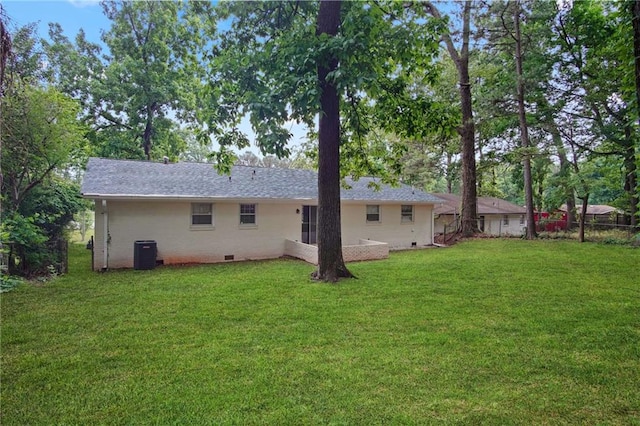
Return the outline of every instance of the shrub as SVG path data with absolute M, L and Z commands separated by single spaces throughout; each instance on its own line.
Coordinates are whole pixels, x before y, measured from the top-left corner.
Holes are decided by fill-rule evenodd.
M 22 283 L 22 279 L 18 277 L 7 275 L 3 272 L 0 276 L 0 293 L 2 293 L 10 291 Z

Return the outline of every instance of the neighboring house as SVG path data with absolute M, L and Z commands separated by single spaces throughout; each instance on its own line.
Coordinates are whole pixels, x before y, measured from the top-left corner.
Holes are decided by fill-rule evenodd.
M 588 205 L 587 208 L 585 220 L 587 224 L 618 225 L 627 225 L 630 223 L 630 219 L 628 215 L 625 215 L 624 211 L 608 205 Z M 567 214 L 567 207 L 564 203 L 558 210 L 564 214 Z M 576 204 L 576 212 L 578 216 L 581 214 L 582 204 Z
M 526 209 L 522 207 L 501 199 L 493 197 L 477 197 L 478 227 L 482 232 L 493 235 L 522 235 L 526 227 Z M 441 205 L 437 206 L 434 211 L 435 216 L 434 227 L 435 232 L 439 234 L 453 232 L 458 229 L 460 225 L 461 205 L 461 196 L 453 194 L 443 193 L 432 194 L 445 201 Z
M 134 266 L 134 247 L 136 241 L 153 240 L 157 246 L 157 261 L 166 264 L 223 262 L 233 260 L 276 258 L 289 254 L 317 263 L 316 235 L 317 195 L 317 175 L 315 171 L 234 166 L 230 176 L 218 174 L 211 164 L 195 163 L 163 163 L 92 158 L 88 162 L 81 190 L 83 197 L 95 200 L 95 217 L 94 269 L 130 267 Z M 367 259 L 371 251 L 427 246 L 433 244 L 433 207 L 442 201 L 429 194 L 405 185 L 393 188 L 382 184 L 379 192 L 369 187 L 374 178 L 362 178 L 357 181 L 346 180 L 351 189 L 341 189 L 342 241 L 345 246 L 353 247 L 352 254 L 344 257 L 346 261 Z

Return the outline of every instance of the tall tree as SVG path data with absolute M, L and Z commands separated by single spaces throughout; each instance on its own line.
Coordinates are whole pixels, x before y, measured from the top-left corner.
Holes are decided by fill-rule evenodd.
M 5 74 L 6 64 L 12 49 L 11 50 L 12 43 L 11 36 L 5 22 L 7 20 L 3 6 L 0 3 L 0 101 L 3 96 L 4 92 L 5 82 Z M 0 142 L 0 149 L 1 147 L 1 140 Z
M 527 220 L 526 239 L 534 239 L 536 235 L 535 225 L 533 196 L 531 162 L 529 150 L 529 133 L 526 116 L 525 96 L 525 92 L 523 76 L 523 45 L 522 34 L 520 29 L 521 13 L 519 0 L 514 1 L 513 21 L 514 25 L 515 58 L 517 81 L 517 96 L 518 114 L 521 137 L 521 145 L 523 156 L 523 169 L 524 181 L 525 203 Z
M 210 25 L 212 4 L 204 2 L 174 2 L 105 0 L 101 3 L 104 13 L 111 22 L 111 27 L 101 36 L 109 53 L 103 54 L 99 45 L 88 42 L 81 30 L 73 44 L 63 35 L 60 25 L 50 25 L 51 44 L 44 45 L 51 61 L 50 79 L 66 93 L 82 102 L 84 118 L 91 127 L 90 137 L 95 145 L 95 154 L 110 157 L 155 159 L 164 155 L 175 158 L 186 148 L 186 142 L 181 136 L 180 127 L 196 126 L 198 110 L 210 107 L 198 102 L 204 83 L 204 68 L 201 61 L 210 36 L 203 30 L 216 25 Z
M 2 187 L 2 194 L 6 201 L 8 210 L 17 210 L 29 192 L 45 181 L 56 169 L 60 169 L 69 164 L 75 152 L 81 151 L 84 143 L 83 130 L 76 120 L 78 107 L 76 103 L 52 87 L 40 88 L 14 83 L 11 93 L 6 96 L 2 104 L 2 126 L 1 130 L 3 142 L 2 168 L 3 172 Z
M 636 149 L 639 128 L 632 117 L 636 115 L 633 109 L 635 92 L 632 88 L 635 83 L 633 48 L 629 40 L 632 33 L 629 14 L 623 3 L 605 3 L 585 1 L 574 3 L 571 7 L 559 14 L 554 26 L 563 61 L 557 77 L 566 87 L 565 96 L 568 100 L 563 111 L 571 120 L 580 122 L 580 128 L 590 133 L 580 138 L 573 138 L 579 149 L 588 152 L 591 157 L 604 156 L 613 156 L 620 159 L 620 168 L 625 194 L 621 201 L 630 215 L 632 225 L 637 225 L 639 200 Z
M 226 114 L 232 131 L 237 132 L 236 124 L 243 115 L 248 114 L 262 153 L 286 157 L 290 151 L 287 145 L 290 135 L 285 123 L 291 120 L 306 123 L 311 129 L 318 115 L 319 265 L 315 275 L 319 280 L 332 281 L 350 274 L 343 262 L 341 253 L 340 182 L 342 176 L 349 174 L 355 177 L 374 174 L 389 180 L 397 179 L 401 148 L 370 137 L 374 128 L 402 128 L 406 131 L 426 112 L 414 106 L 427 107 L 425 102 L 410 100 L 408 75 L 431 68 L 431 59 L 436 51 L 435 26 L 425 25 L 426 30 L 417 31 L 419 23 L 407 17 L 401 4 L 389 2 L 373 2 L 369 3 L 320 1 L 316 2 L 264 2 L 256 3 L 234 2 L 219 4 L 221 19 L 232 18 L 232 29 L 221 36 L 222 63 L 214 65 L 210 91 L 227 109 L 217 114 Z M 233 162 L 228 147 L 239 144 L 231 138 L 223 139 L 219 159 Z M 208 130 L 216 131 L 210 124 Z M 415 39 L 415 44 L 406 43 Z
M 635 0 L 628 3 L 631 15 L 634 45 L 634 51 L 635 83 L 636 105 L 639 121 L 640 119 L 640 0 Z
M 455 46 L 450 31 L 443 33 L 442 39 L 458 72 L 458 82 L 462 119 L 462 123 L 459 129 L 461 140 L 462 195 L 461 230 L 463 235 L 468 236 L 478 232 L 476 158 L 475 128 L 469 67 L 471 28 L 471 17 L 472 1 L 465 1 L 462 6 L 462 38 L 459 52 Z M 425 2 L 424 6 L 429 14 L 439 19 L 443 16 L 432 2 Z
M 0 4 L 0 107 L 2 106 L 5 90 L 5 83 L 6 79 L 5 75 L 6 65 L 11 53 L 11 48 L 12 44 L 11 40 L 11 36 L 7 27 L 6 23 L 7 18 L 2 4 Z M 0 269 L 3 269 L 6 265 L 4 253 L 3 239 L 0 237 Z M 3 175 L 1 162 L 3 153 L 3 146 L 2 137 L 0 137 L 0 189 L 3 185 Z M 2 217 L 3 211 L 3 201 L 0 195 L 0 217 Z M 0 120 L 2 120 L 1 115 Z
M 340 197 L 340 103 L 335 80 L 328 79 L 329 74 L 336 71 L 338 66 L 338 57 L 331 55 L 326 61 L 317 65 L 320 90 L 320 108 L 318 144 L 318 228 L 321 232 L 317 236 L 319 265 L 315 275 L 317 279 L 328 281 L 335 281 L 340 277 L 352 277 L 344 263 L 342 253 Z M 319 38 L 325 36 L 336 37 L 340 25 L 341 7 L 341 1 L 321 1 L 318 13 L 316 34 Z
M 638 117 L 637 126 L 640 127 L 640 0 L 630 1 L 629 9 L 631 13 L 632 27 L 634 43 L 633 55 L 634 57 L 635 79 L 636 110 Z M 636 178 L 635 199 L 636 203 L 636 216 L 640 215 L 640 178 Z M 636 135 L 636 151 L 640 152 L 640 137 Z M 636 171 L 640 169 L 640 154 L 636 154 L 637 159 L 636 164 Z M 636 225 L 640 222 L 640 218 L 636 218 Z

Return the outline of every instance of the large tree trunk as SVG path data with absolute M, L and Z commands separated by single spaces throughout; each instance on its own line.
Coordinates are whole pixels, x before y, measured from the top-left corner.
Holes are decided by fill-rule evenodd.
M 321 110 L 319 121 L 318 176 L 318 233 L 317 237 L 318 251 L 318 268 L 314 275 L 316 279 L 335 283 L 340 277 L 351 277 L 352 275 L 345 266 L 342 253 L 340 201 L 340 123 L 339 98 L 335 85 L 326 80 L 328 73 L 336 69 L 338 64 L 337 59 L 331 59 L 329 64 L 318 64 L 318 76 L 322 91 L 320 100 Z M 336 35 L 339 27 L 341 2 L 322 0 L 320 4 L 317 21 L 317 35 L 323 34 Z
M 462 151 L 461 159 L 462 165 L 462 180 L 463 184 L 462 193 L 462 232 L 463 236 L 469 236 L 478 232 L 477 215 L 477 189 L 476 185 L 477 181 L 475 154 L 475 128 L 473 120 L 471 89 L 469 79 L 468 58 L 468 54 L 461 56 L 459 71 L 460 91 L 462 114 L 461 145 Z
M 536 238 L 534 207 L 533 197 L 532 180 L 531 163 L 529 149 L 530 144 L 529 139 L 528 128 L 526 120 L 522 59 L 522 43 L 520 27 L 520 4 L 516 0 L 514 11 L 515 49 L 515 56 L 517 79 L 517 90 L 518 112 L 521 134 L 521 146 L 523 150 L 523 164 L 524 186 L 527 222 L 526 233 L 526 239 L 532 239 Z
M 459 130 L 461 137 L 462 197 L 461 230 L 463 236 L 469 236 L 479 232 L 477 212 L 477 179 L 475 155 L 475 129 L 473 117 L 471 87 L 469 73 L 469 58 L 470 24 L 472 1 L 465 1 L 463 8 L 462 44 L 460 52 L 457 51 L 449 34 L 445 33 L 442 37 L 452 60 L 456 66 L 458 74 L 460 99 L 461 99 L 462 124 Z M 441 15 L 438 9 L 430 1 L 424 4 L 426 11 L 439 20 Z

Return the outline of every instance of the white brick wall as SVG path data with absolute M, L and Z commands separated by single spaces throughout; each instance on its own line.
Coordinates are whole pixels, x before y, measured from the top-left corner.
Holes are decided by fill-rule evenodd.
M 214 227 L 207 228 L 191 226 L 191 202 L 127 201 L 116 201 L 108 200 L 107 204 L 109 231 L 108 268 L 133 268 L 134 241 L 139 240 L 156 240 L 158 250 L 158 259 L 162 259 L 165 264 L 225 262 L 225 256 L 233 256 L 233 260 L 241 260 L 275 258 L 282 256 L 284 252 L 284 240 L 300 238 L 300 214 L 295 213 L 299 204 L 265 204 L 257 203 L 257 226 L 244 227 L 239 224 L 239 202 L 213 202 Z M 103 238 L 102 225 L 104 216 L 99 202 L 96 206 L 96 238 L 95 267 L 101 269 L 103 260 Z
M 317 265 L 317 251 L 315 246 L 309 246 L 299 253 L 294 250 L 303 250 L 298 246 L 285 248 L 285 240 L 297 241 L 301 239 L 301 211 L 303 202 L 287 201 L 257 202 L 256 226 L 244 227 L 239 224 L 239 203 L 253 201 L 213 201 L 214 226 L 207 229 L 197 229 L 191 226 L 191 201 L 176 201 L 152 200 L 146 201 L 108 200 L 105 213 L 100 200 L 96 200 L 95 221 L 95 247 L 94 268 L 99 270 L 103 268 L 104 241 L 103 222 L 108 213 L 108 268 L 133 268 L 134 242 L 138 240 L 153 240 L 157 242 L 158 256 L 165 264 L 225 262 L 225 256 L 233 256 L 233 260 L 277 258 L 286 253 Z M 389 249 L 408 248 L 414 243 L 418 246 L 431 244 L 431 205 L 415 205 L 414 210 L 414 221 L 410 223 L 401 223 L 401 210 L 399 204 L 384 204 L 380 206 L 381 218 L 379 223 L 371 224 L 366 222 L 366 203 L 358 204 L 351 202 L 342 205 L 342 236 L 345 247 L 344 257 L 348 261 L 387 257 Z M 291 249 L 295 251 L 292 255 L 286 251 Z
M 484 232 L 487 234 L 499 236 L 510 235 L 522 235 L 526 226 L 526 220 L 524 225 L 520 223 L 521 215 L 519 214 L 509 214 L 509 224 L 504 226 L 504 219 L 503 215 L 481 215 L 485 217 Z M 454 231 L 453 227 L 454 223 L 453 215 L 440 215 L 440 217 L 436 218 L 434 224 L 436 233 L 443 233 L 445 229 L 445 224 L 447 233 L 450 233 Z M 456 220 L 460 220 L 459 215 Z
M 389 252 L 389 244 L 381 242 L 360 239 L 358 245 L 343 246 L 343 257 L 345 262 L 380 259 L 388 258 Z
M 298 241 L 286 240 L 285 243 L 285 255 L 297 258 L 304 260 L 309 263 L 316 265 L 318 264 L 318 259 L 317 246 L 315 246 L 299 242 Z
M 343 246 L 343 258 L 345 262 L 361 261 L 366 260 L 383 259 L 388 257 L 389 251 L 389 244 L 375 241 L 361 239 L 357 245 Z M 317 246 L 309 245 L 295 241 L 285 240 L 285 254 L 289 256 L 295 257 L 316 265 L 318 264 L 318 259 Z
M 373 202 L 355 204 L 350 202 L 341 205 L 342 223 L 342 240 L 344 245 L 357 245 L 360 239 L 366 239 L 388 243 L 390 249 L 398 249 L 411 248 L 414 242 L 419 247 L 433 244 L 432 237 L 432 205 L 414 205 L 414 222 L 401 222 L 401 204 L 380 204 L 380 221 L 376 223 L 367 223 L 366 218 L 366 204 L 377 204 Z

